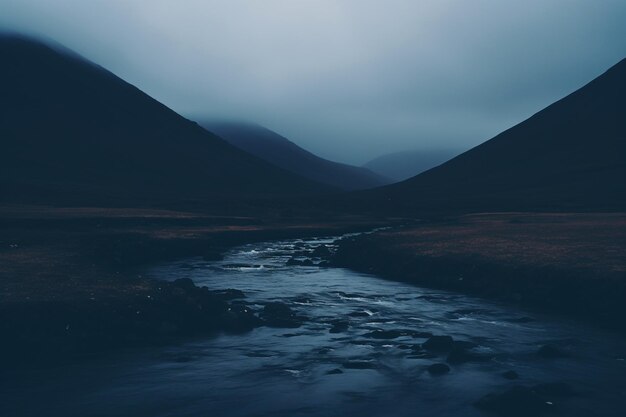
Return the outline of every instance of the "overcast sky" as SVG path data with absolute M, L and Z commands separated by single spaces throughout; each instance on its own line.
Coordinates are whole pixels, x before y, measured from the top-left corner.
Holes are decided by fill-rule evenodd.
M 257 122 L 275 130 L 308 149 L 330 159 L 359 164 L 384 153 L 419 148 L 469 148 L 519 122 L 603 72 L 626 55 L 626 1 L 622 0 L 301 0 L 0 0 L 0 28 L 49 37 L 107 68 L 180 113 L 194 119 L 240 119 Z

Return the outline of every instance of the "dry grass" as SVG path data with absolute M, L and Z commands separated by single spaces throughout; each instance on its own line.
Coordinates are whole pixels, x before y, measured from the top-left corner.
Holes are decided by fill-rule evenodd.
M 212 255 L 231 245 L 252 241 L 321 233 L 338 234 L 351 230 L 365 229 L 376 226 L 366 219 L 345 217 L 335 221 L 325 222 L 296 219 L 282 220 L 232 216 L 230 217 L 162 210 L 91 208 L 61 208 L 26 206 L 0 206 L 0 303 L 51 301 L 74 301 L 137 292 L 150 287 L 150 283 L 133 270 L 144 261 L 152 262 L 175 257 Z M 138 263 L 129 266 L 136 258 Z
M 491 214 L 487 213 L 464 216 L 446 223 L 428 224 L 411 228 L 380 233 L 378 238 L 384 240 L 386 245 L 406 255 L 415 255 L 435 257 L 464 256 L 476 257 L 491 262 L 523 266 L 561 266 L 569 268 L 583 268 L 605 273 L 626 273 L 626 214 L 544 214 L 522 213 Z

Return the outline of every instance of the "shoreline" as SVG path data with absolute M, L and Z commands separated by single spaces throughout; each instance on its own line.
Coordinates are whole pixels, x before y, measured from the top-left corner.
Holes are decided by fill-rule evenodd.
M 563 215 L 518 213 L 464 216 L 446 221 L 430 222 L 339 240 L 339 250 L 332 259 L 332 265 L 349 268 L 359 272 L 374 274 L 382 278 L 410 283 L 415 285 L 453 291 L 505 302 L 519 307 L 537 309 L 543 312 L 565 316 L 626 333 L 626 270 L 624 266 L 626 255 L 624 245 L 620 250 L 604 245 L 597 247 L 598 253 L 588 253 L 584 263 L 577 252 L 587 244 L 598 246 L 598 242 L 583 232 L 586 227 L 600 228 L 600 222 L 611 229 L 605 232 L 618 235 L 623 241 L 626 236 L 626 215 L 610 215 L 607 220 L 601 215 L 571 214 L 569 218 L 556 218 Z M 528 236 L 533 227 L 546 230 L 543 234 L 553 242 L 538 242 L 539 236 Z M 502 254 L 498 252 L 499 247 L 506 246 L 503 236 L 517 243 L 518 248 L 506 248 Z M 496 221 L 496 226 L 483 224 Z M 549 250 L 559 253 L 556 257 Z M 616 244 L 624 243 L 616 239 Z
M 244 332 L 264 324 L 256 313 L 245 304 L 245 294 L 228 288 L 212 291 L 189 282 L 168 282 L 144 277 L 142 271 L 155 263 L 188 257 L 201 256 L 208 260 L 218 260 L 227 249 L 243 244 L 281 239 L 341 234 L 369 230 L 382 223 L 358 219 L 341 219 L 327 223 L 303 219 L 279 223 L 262 219 L 182 217 L 169 213 L 162 219 L 147 217 L 141 212 L 138 217 L 78 217 L 72 212 L 68 217 L 51 216 L 16 219 L 4 217 L 0 223 L 4 232 L 0 242 L 0 330 L 5 341 L 0 348 L 5 366 L 41 366 L 54 357 L 56 362 L 82 358 L 118 349 L 175 343 L 190 338 L 213 335 L 222 332 Z
M 455 291 L 586 320 L 622 332 L 626 331 L 626 279 L 621 259 L 626 239 L 626 214 L 565 214 L 501 213 L 463 216 L 398 226 L 403 220 L 339 219 L 323 222 L 302 219 L 279 223 L 249 218 L 195 218 L 166 214 L 163 221 L 145 217 L 123 218 L 120 223 L 110 216 L 106 218 L 107 227 L 101 229 L 102 219 L 72 219 L 75 214 L 61 220 L 39 218 L 12 223 L 10 218 L 4 218 L 0 270 L 3 284 L 0 301 L 0 329 L 7 342 L 0 349 L 8 365 L 23 365 L 35 359 L 37 365 L 51 358 L 68 360 L 121 348 L 169 344 L 199 336 L 208 336 L 221 332 L 241 332 L 262 325 L 258 314 L 245 305 L 245 294 L 227 288 L 217 291 L 196 287 L 193 283 L 160 281 L 143 277 L 142 272 L 153 263 L 196 256 L 217 261 L 226 250 L 242 244 L 283 239 L 312 237 L 370 231 L 381 226 L 392 226 L 383 230 L 340 239 L 338 252 L 329 259 L 333 265 L 421 286 Z M 614 249 L 601 244 L 607 233 L 616 235 Z M 594 253 L 586 253 L 585 241 L 596 249 Z

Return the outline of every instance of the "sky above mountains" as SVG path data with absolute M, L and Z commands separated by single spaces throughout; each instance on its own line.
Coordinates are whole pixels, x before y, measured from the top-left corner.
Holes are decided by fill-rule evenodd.
M 626 3 L 622 0 L 529 0 L 522 2 L 491 0 L 384 0 L 260 0 L 176 0 L 0 0 L 0 28 L 52 39 L 107 68 L 180 113 L 194 119 L 242 119 L 263 124 L 317 154 L 338 161 L 359 164 L 384 153 L 408 149 L 458 148 L 466 149 L 484 141 L 590 81 L 626 55 Z

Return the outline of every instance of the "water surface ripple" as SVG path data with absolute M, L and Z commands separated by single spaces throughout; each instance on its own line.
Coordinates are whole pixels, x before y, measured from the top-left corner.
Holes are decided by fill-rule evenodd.
M 156 267 L 149 274 L 161 279 L 189 278 L 212 289 L 236 288 L 247 294 L 244 303 L 260 311 L 267 302 L 284 302 L 306 319 L 300 328 L 258 328 L 246 334 L 217 336 L 168 347 L 134 350 L 96 361 L 42 371 L 27 371 L 13 376 L 2 401 L 12 415 L 115 416 L 211 416 L 215 417 L 256 416 L 473 416 L 486 415 L 471 404 L 486 394 L 517 385 L 531 386 L 539 383 L 566 382 L 578 395 L 557 401 L 554 416 L 623 416 L 626 409 L 626 338 L 576 323 L 521 311 L 489 301 L 453 293 L 421 288 L 343 269 L 312 266 L 286 266 L 289 259 L 309 259 L 317 246 L 326 245 L 332 249 L 333 238 L 250 244 L 231 250 L 222 262 L 208 262 L 196 257 Z M 474 353 L 489 359 L 452 365 L 449 373 L 435 377 L 426 370 L 429 365 L 445 362 L 446 357 L 420 349 L 428 334 L 452 336 L 456 340 L 475 343 Z M 568 357 L 549 359 L 537 357 L 536 351 L 544 344 L 557 345 Z M 518 380 L 508 381 L 501 373 L 512 370 L 519 374 Z

